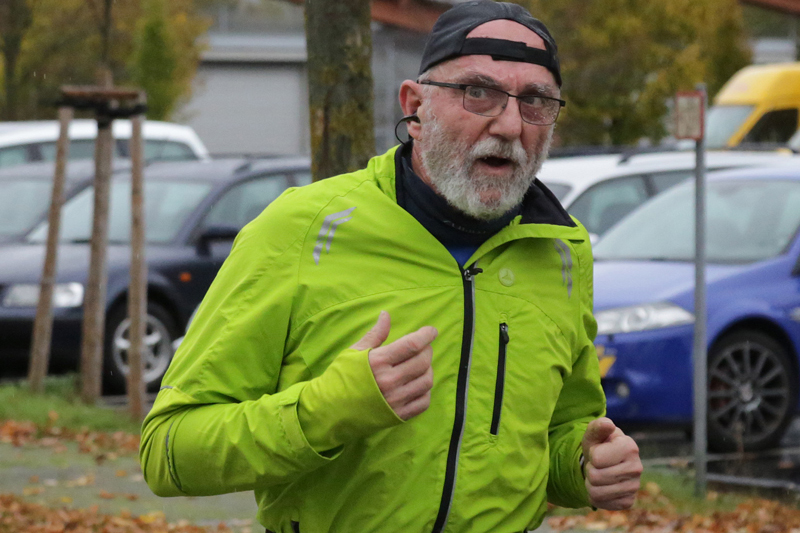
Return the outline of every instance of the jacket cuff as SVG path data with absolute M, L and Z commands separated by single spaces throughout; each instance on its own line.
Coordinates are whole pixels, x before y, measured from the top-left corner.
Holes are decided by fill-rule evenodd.
M 307 382 L 300 393 L 297 415 L 304 437 L 313 449 L 326 456 L 348 442 L 370 435 L 380 430 L 397 425 L 403 422 L 387 403 L 376 382 L 368 358 L 368 350 L 347 349 L 338 355 L 322 375 Z

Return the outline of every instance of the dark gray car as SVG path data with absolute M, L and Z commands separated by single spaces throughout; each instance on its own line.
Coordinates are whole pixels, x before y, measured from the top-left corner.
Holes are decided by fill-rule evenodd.
M 157 387 L 172 357 L 172 342 L 181 334 L 190 315 L 201 300 L 229 252 L 236 233 L 288 187 L 305 185 L 310 182 L 309 163 L 307 159 L 235 160 L 157 163 L 145 168 L 146 258 L 148 269 L 148 298 L 144 380 L 150 389 Z M 51 350 L 51 368 L 58 371 L 76 369 L 79 358 L 84 289 L 88 272 L 93 196 L 93 188 L 87 186 L 66 202 L 63 208 L 55 295 L 53 336 Z M 0 246 L 0 358 L 5 364 L 15 359 L 23 362 L 28 358 L 48 225 L 43 221 L 20 242 Z M 108 257 L 108 280 L 103 377 L 106 390 L 119 391 L 124 387 L 128 344 L 127 298 L 130 256 L 130 174 L 126 171 L 115 173 L 111 191 Z

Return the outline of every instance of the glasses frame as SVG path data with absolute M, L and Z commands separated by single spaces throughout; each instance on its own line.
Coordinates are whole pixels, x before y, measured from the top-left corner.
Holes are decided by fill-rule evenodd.
M 520 95 L 515 95 L 506 91 L 492 87 L 476 84 L 463 84 L 439 82 L 428 80 L 418 82 L 421 84 L 460 90 L 464 92 L 462 99 L 462 105 L 466 111 L 480 116 L 493 117 L 499 116 L 506 107 L 508 100 L 507 98 L 500 112 L 495 115 L 488 115 L 468 110 L 465 103 L 466 97 L 466 92 L 470 87 L 474 87 L 491 90 L 504 94 L 508 97 L 512 97 L 518 99 L 529 97 L 535 97 L 558 102 L 559 107 L 552 122 L 544 123 L 531 122 L 527 120 L 520 114 L 523 122 L 534 125 L 547 126 L 555 123 L 560 113 L 560 108 L 565 107 L 566 101 L 558 98 L 536 94 Z

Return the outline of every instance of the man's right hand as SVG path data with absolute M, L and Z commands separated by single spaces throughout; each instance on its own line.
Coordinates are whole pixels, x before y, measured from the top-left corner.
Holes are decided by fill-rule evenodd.
M 377 323 L 364 337 L 350 348 L 358 350 L 369 350 L 369 363 L 376 381 L 387 403 L 401 419 L 407 420 L 425 411 L 430 403 L 430 394 L 433 384 L 432 357 L 433 353 L 431 344 L 439 333 L 434 327 L 426 326 L 412 333 L 408 334 L 385 346 L 381 346 L 388 337 L 392 325 L 388 312 L 381 311 Z

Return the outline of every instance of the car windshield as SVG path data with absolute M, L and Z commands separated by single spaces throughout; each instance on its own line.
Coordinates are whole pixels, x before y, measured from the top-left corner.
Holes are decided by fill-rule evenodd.
M 800 181 L 771 179 L 767 180 L 734 180 L 709 182 L 707 192 L 707 257 L 709 262 L 724 263 L 747 263 L 774 257 L 783 251 L 796 233 L 800 224 Z M 694 182 L 686 182 L 652 199 L 611 228 L 593 249 L 597 260 L 645 260 L 690 261 L 694 260 Z
M 154 181 L 145 183 L 145 214 L 146 242 L 151 243 L 166 243 L 172 240 L 183 225 L 188 215 L 193 212 L 210 190 L 212 185 L 208 183 L 186 182 Z M 94 189 L 89 186 L 63 205 L 60 233 L 60 242 L 88 242 L 91 237 Z M 131 214 L 131 185 L 129 180 L 115 180 L 112 185 L 109 209 L 110 213 L 108 231 L 110 243 L 126 243 L 130 242 Z M 43 222 L 27 236 L 30 242 L 40 243 L 46 241 L 48 225 Z
M 726 147 L 730 138 L 734 135 L 753 110 L 753 106 L 741 105 L 736 106 L 730 105 L 715 105 L 709 109 L 706 125 L 705 138 L 707 149 L 718 149 Z
M 0 183 L 2 190 L 0 197 L 0 236 L 7 237 L 19 237 L 39 219 L 48 210 L 51 182 L 44 180 L 21 180 L 5 180 Z
M 563 201 L 563 200 L 572 188 L 568 185 L 559 183 L 545 182 L 546 187 L 554 194 L 559 201 Z

